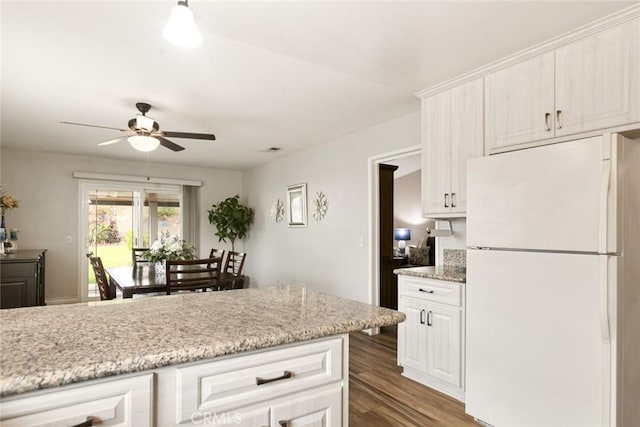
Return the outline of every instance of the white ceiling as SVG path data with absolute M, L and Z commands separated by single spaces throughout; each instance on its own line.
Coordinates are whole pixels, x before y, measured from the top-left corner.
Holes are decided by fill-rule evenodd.
M 189 51 L 169 45 L 160 35 L 174 1 L 19 1 L 2 1 L 1 145 L 8 147 L 221 168 L 244 169 L 420 108 L 413 93 L 633 4 L 629 2 L 441 2 L 365 1 L 229 2 L 194 0 L 189 1 L 203 36 L 202 46 Z M 216 133 L 217 142 L 174 139 L 187 149 L 177 154 L 161 147 L 150 155 L 133 150 L 126 142 L 100 147 L 95 144 L 120 136 L 117 131 L 62 125 L 60 120 L 123 128 L 135 114 L 135 101 L 146 101 L 154 106 L 149 114 L 166 130 Z M 284 149 L 276 154 L 263 152 L 273 145 Z

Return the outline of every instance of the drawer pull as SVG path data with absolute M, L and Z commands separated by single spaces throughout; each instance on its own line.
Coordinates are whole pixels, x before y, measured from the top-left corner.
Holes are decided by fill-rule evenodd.
M 420 293 L 421 292 L 430 293 L 428 294 L 433 294 L 434 292 L 435 291 L 428 289 L 430 290 L 424 290 L 426 289 L 419 288 Z
M 94 418 L 92 416 L 88 416 L 85 422 L 72 426 L 70 427 L 92 427 L 93 425 Z
M 282 376 L 277 377 L 268 379 L 260 378 L 261 377 L 256 377 L 256 385 L 260 385 L 269 383 L 285 379 L 291 378 L 292 376 L 292 372 L 290 371 L 284 371 Z

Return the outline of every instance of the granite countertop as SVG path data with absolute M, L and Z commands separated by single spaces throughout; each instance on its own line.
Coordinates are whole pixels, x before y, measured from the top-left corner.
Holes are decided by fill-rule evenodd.
M 406 319 L 403 313 L 317 292 L 303 286 L 294 285 L 218 292 L 183 294 L 65 305 L 0 310 L 0 397 L 99 378 L 151 369 L 291 343 L 370 328 L 396 324 Z
M 405 275 L 424 278 L 448 281 L 462 283 L 466 283 L 466 268 L 464 267 L 447 265 L 442 265 L 438 266 L 431 266 L 407 268 L 395 269 L 393 273 L 400 275 Z

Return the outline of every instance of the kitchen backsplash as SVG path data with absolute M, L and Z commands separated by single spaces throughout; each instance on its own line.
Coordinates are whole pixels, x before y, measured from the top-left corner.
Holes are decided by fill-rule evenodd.
M 444 249 L 443 254 L 443 264 L 447 266 L 459 267 L 466 268 L 466 250 L 462 249 Z

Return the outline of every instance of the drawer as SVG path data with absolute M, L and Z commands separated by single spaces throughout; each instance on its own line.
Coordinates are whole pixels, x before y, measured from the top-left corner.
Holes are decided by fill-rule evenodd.
M 93 417 L 94 425 L 109 426 L 151 426 L 153 421 L 152 411 L 153 405 L 153 373 L 118 380 L 91 382 L 92 384 L 73 385 L 11 398 L 0 401 L 0 426 L 7 427 L 29 426 L 66 427 L 79 424 L 86 421 L 88 417 Z
M 236 356 L 216 361 L 191 365 L 176 369 L 176 423 L 188 423 L 193 421 L 192 415 L 203 413 L 220 413 L 244 406 L 329 383 L 343 380 L 343 339 L 340 337 L 270 350 L 261 351 L 243 356 Z
M 37 268 L 37 263 L 33 262 L 15 262 L 13 263 L 3 263 L 0 269 L 3 281 L 10 279 L 17 278 L 32 278 L 36 276 Z
M 450 282 L 435 280 L 417 278 L 409 276 L 400 276 L 398 284 L 398 294 L 426 301 L 435 302 L 457 306 L 461 306 L 462 298 L 462 285 L 454 282 Z

